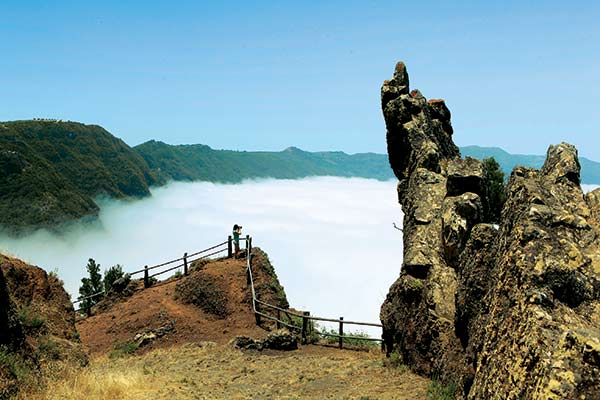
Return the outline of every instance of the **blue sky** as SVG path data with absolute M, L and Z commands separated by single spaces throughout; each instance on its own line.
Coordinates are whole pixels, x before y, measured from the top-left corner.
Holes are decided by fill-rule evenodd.
M 427 98 L 445 98 L 452 112 L 456 143 L 502 147 L 516 153 L 544 153 L 548 145 L 565 140 L 577 145 L 582 155 L 599 160 L 600 86 L 600 7 L 597 2 L 549 1 L 462 2 L 248 1 L 199 2 L 117 1 L 26 1 L 2 0 L 0 8 L 0 120 L 49 117 L 99 124 L 132 145 L 154 138 L 170 143 L 205 143 L 215 148 L 279 150 L 292 145 L 309 150 L 342 150 L 348 152 L 385 152 L 385 129 L 380 110 L 379 90 L 383 80 L 389 78 L 398 59 L 407 62 L 412 88 L 419 88 Z

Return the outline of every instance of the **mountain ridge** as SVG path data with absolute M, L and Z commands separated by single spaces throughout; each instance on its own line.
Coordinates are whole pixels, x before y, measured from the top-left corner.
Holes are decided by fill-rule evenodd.
M 340 151 L 325 151 L 311 152 L 292 146 L 280 151 L 253 151 L 214 149 L 204 144 L 188 144 L 172 145 L 156 140 L 151 140 L 132 147 L 100 126 L 60 120 L 22 120 L 0 122 L 0 228 L 11 234 L 23 234 L 41 228 L 53 229 L 65 223 L 83 218 L 96 218 L 100 210 L 96 200 L 100 195 L 115 198 L 141 198 L 149 196 L 151 187 L 164 185 L 167 181 L 205 181 L 219 183 L 239 183 L 246 179 L 266 178 L 285 179 L 296 179 L 313 176 L 360 177 L 384 181 L 394 179 L 387 155 L 369 152 L 350 154 Z M 513 155 L 500 148 L 473 146 L 465 146 L 460 149 L 463 155 L 479 158 L 494 156 L 507 176 L 517 164 L 540 168 L 545 157 L 533 155 Z M 582 182 L 590 184 L 600 184 L 600 163 L 582 158 Z

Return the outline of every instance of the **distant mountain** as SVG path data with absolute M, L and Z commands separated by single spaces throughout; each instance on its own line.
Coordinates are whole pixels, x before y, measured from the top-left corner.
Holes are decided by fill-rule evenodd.
M 99 126 L 49 120 L 0 122 L 0 225 L 13 231 L 25 231 L 29 228 L 52 227 L 66 221 L 97 214 L 99 208 L 93 200 L 96 196 L 103 195 L 117 198 L 146 196 L 150 194 L 149 186 L 159 183 L 158 175 L 150 169 L 144 159 L 126 144 Z
M 311 176 L 324 176 L 361 177 L 382 180 L 388 180 L 394 177 L 388 162 L 387 155 L 368 153 L 349 155 L 342 152 L 307 152 L 292 146 L 280 152 L 215 150 L 205 145 L 171 145 L 153 140 L 134 147 L 153 170 L 157 172 L 163 179 L 171 179 L 181 181 L 203 181 L 236 183 L 244 179 L 259 178 L 296 179 Z
M 161 185 L 170 180 L 236 183 L 245 179 L 262 178 L 295 179 L 312 176 L 325 176 L 360 177 L 381 180 L 395 179 L 386 154 L 366 153 L 350 155 L 342 152 L 309 152 L 293 147 L 277 152 L 216 150 L 202 144 L 186 145 L 172 145 L 152 140 L 132 148 L 99 126 L 51 120 L 31 120 L 26 121 L 0 122 L 0 227 L 12 233 L 22 233 L 35 228 L 52 228 L 64 222 L 88 216 L 96 216 L 99 210 L 94 200 L 103 195 L 115 198 L 137 198 L 150 195 L 150 187 Z M 499 148 L 468 146 L 461 149 L 462 155 L 476 158 L 495 157 L 507 175 L 516 164 L 540 168 L 546 157 L 529 155 L 512 155 Z M 600 163 L 581 158 L 583 183 L 600 184 Z
M 508 177 L 515 166 L 519 165 L 526 166 L 538 169 L 542 167 L 545 161 L 546 156 L 536 155 L 529 155 L 511 154 L 500 148 L 494 147 L 467 146 L 459 148 L 463 157 L 468 156 L 479 159 L 490 157 L 494 157 Z M 583 184 L 596 184 L 600 185 L 600 163 L 588 159 L 580 156 L 580 162 L 582 169 L 581 178 Z

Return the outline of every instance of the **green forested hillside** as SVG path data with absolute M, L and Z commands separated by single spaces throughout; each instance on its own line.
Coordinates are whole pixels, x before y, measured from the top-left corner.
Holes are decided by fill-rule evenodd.
M 264 178 L 294 179 L 311 176 L 325 176 L 361 177 L 382 180 L 394 179 L 386 154 L 368 153 L 349 155 L 342 152 L 308 152 L 292 147 L 280 152 L 215 150 L 205 145 L 170 145 L 153 140 L 132 148 L 99 126 L 51 120 L 25 121 L 0 122 L 0 228 L 13 233 L 22 233 L 34 228 L 54 227 L 64 222 L 94 215 L 99 211 L 94 199 L 98 196 L 104 195 L 115 198 L 142 197 L 150 194 L 149 186 L 162 184 L 170 180 L 183 181 L 202 181 L 236 183 L 245 179 Z M 513 155 L 498 148 L 487 148 L 469 146 L 461 148 L 462 155 L 481 159 L 493 155 L 508 175 L 516 164 L 539 168 L 543 164 L 545 156 Z M 583 183 L 600 184 L 600 164 L 581 158 Z
M 68 122 L 44 120 L 0 122 L 0 225 L 13 231 L 23 231 L 29 228 L 52 227 L 66 221 L 98 213 L 98 207 L 92 199 L 101 194 L 117 198 L 128 197 L 141 197 L 149 195 L 149 186 L 158 183 L 157 176 L 140 156 L 126 144 L 99 126 Z
M 393 175 L 387 159 L 387 155 L 368 153 L 351 155 L 341 152 L 308 152 L 292 147 L 280 152 L 254 152 L 223 150 L 214 150 L 204 145 L 170 145 L 156 141 L 150 141 L 135 147 L 151 167 L 166 179 L 193 181 L 197 180 L 217 182 L 238 182 L 248 178 L 267 178 L 292 179 L 310 176 L 327 176 L 362 177 L 383 180 L 392 179 Z
M 531 155 L 511 154 L 500 148 L 492 147 L 466 146 L 460 149 L 462 155 L 480 159 L 488 157 L 495 157 L 508 178 L 513 168 L 518 165 L 531 167 L 538 169 L 542 167 L 545 161 L 546 156 L 536 155 Z M 580 162 L 582 170 L 581 175 L 582 182 L 586 184 L 600 184 L 600 163 L 588 159 L 580 156 Z

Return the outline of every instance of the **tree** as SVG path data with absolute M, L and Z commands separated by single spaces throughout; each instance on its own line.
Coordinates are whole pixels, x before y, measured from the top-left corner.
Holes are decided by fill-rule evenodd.
M 505 175 L 497 161 L 492 157 L 483 159 L 484 173 L 484 180 L 486 200 L 485 213 L 484 219 L 488 222 L 495 223 L 499 223 L 503 206 L 506 200 L 506 196 Z
M 104 287 L 101 274 L 100 273 L 100 264 L 96 264 L 95 260 L 90 258 L 86 267 L 89 276 L 81 279 L 82 284 L 79 289 L 80 297 L 85 299 L 81 301 L 81 308 L 89 315 L 91 311 L 91 307 L 100 301 L 102 297 L 102 294 L 92 298 L 86 298 L 103 292 Z
M 112 287 L 114 282 L 124 276 L 124 273 L 121 265 L 117 264 L 104 271 L 104 289 L 107 294 Z

